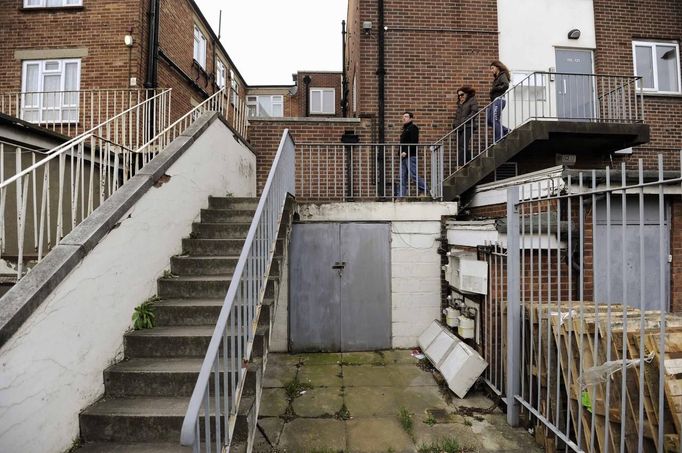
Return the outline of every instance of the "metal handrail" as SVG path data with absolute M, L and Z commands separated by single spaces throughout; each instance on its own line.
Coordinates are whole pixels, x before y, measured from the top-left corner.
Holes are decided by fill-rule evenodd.
M 532 120 L 558 120 L 613 123 L 642 123 L 644 119 L 643 90 L 637 83 L 642 77 L 587 73 L 583 74 L 538 71 L 529 74 L 502 95 L 488 103 L 469 118 L 434 143 L 434 161 L 443 162 L 444 176 L 449 176 L 478 158 L 485 155 L 490 148 L 506 138 L 508 133 Z
M 181 445 L 193 446 L 193 452 L 199 452 L 201 447 L 201 426 L 200 419 L 203 407 L 204 421 L 204 435 L 206 451 L 211 452 L 214 438 L 216 451 L 220 452 L 224 446 L 229 445 L 244 384 L 245 365 L 249 360 L 255 335 L 258 310 L 265 293 L 270 267 L 275 253 L 277 237 L 282 215 L 288 194 L 295 195 L 295 146 L 287 128 L 283 134 L 266 183 L 261 196 L 243 248 L 236 266 L 212 337 L 184 418 L 181 433 Z M 213 412 L 215 418 L 214 426 L 211 426 L 210 416 Z M 212 395 L 210 381 L 212 373 L 214 378 Z M 220 390 L 221 374 L 223 385 L 223 396 Z M 221 427 L 221 411 L 224 421 Z

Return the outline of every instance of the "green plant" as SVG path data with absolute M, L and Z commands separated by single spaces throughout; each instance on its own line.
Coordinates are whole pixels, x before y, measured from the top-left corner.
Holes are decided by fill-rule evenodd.
M 74 453 L 78 450 L 79 450 L 82 445 L 80 437 L 76 437 L 72 442 L 72 443 L 71 447 L 67 450 L 66 449 L 66 453 Z
M 171 278 L 176 278 L 177 276 L 172 273 L 169 269 L 164 270 L 164 271 L 162 275 L 162 278 L 168 279 Z
M 418 453 L 457 453 L 462 451 L 457 440 L 451 437 L 449 438 L 443 438 L 431 443 L 427 444 L 423 444 L 418 447 Z
M 134 330 L 150 329 L 154 327 L 155 317 L 155 308 L 154 303 L 160 299 L 156 296 L 153 296 L 136 307 L 132 316 L 133 326 Z
M 348 420 L 352 417 L 345 403 L 344 402 L 341 408 L 335 415 L 336 418 L 342 420 Z
M 464 425 L 467 426 L 472 426 L 472 423 L 470 419 L 466 418 L 464 421 Z
M 308 383 L 303 382 L 299 381 L 298 376 L 296 376 L 284 386 L 287 398 L 291 401 L 298 397 L 304 391 L 313 387 Z
M 429 415 L 429 417 L 422 422 L 424 423 L 431 427 L 437 423 L 436 419 L 431 415 Z
M 413 415 L 405 407 L 401 407 L 397 415 L 399 423 L 400 423 L 404 431 L 413 439 L 413 432 L 414 428 Z
M 229 191 L 227 191 L 225 196 L 228 198 L 229 198 L 233 197 L 233 193 Z

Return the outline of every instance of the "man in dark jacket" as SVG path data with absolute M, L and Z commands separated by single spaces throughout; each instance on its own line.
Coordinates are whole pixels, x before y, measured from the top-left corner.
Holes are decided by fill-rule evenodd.
M 400 150 L 401 163 L 400 164 L 400 174 L 401 176 L 398 196 L 403 197 L 410 195 L 418 195 L 417 191 L 410 187 L 410 177 L 415 180 L 416 184 L 418 190 L 424 193 L 428 193 L 428 188 L 424 180 L 417 174 L 419 161 L 419 158 L 424 159 L 426 155 L 418 156 L 419 129 L 413 122 L 414 115 L 410 112 L 405 112 L 402 117 L 403 121 L 403 127 L 400 138 L 401 145 Z

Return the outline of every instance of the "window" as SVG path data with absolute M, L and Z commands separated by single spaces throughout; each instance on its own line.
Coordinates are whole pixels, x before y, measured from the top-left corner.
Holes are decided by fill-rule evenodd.
M 199 28 L 195 24 L 194 33 L 194 59 L 202 68 L 206 69 L 206 39 Z
M 310 114 L 335 114 L 335 90 L 332 88 L 310 88 Z
M 636 75 L 642 77 L 641 81 L 637 84 L 639 88 L 640 84 L 645 92 L 666 93 L 679 93 L 682 91 L 680 85 L 680 64 L 679 45 L 674 42 L 643 42 L 635 41 L 633 44 L 634 69 Z
M 75 6 L 82 6 L 82 0 L 24 0 L 24 8 L 37 8 Z
M 352 90 L 353 90 L 352 97 L 352 105 L 353 113 L 357 113 L 357 78 L 358 77 L 354 76 Z
M 249 112 L 249 116 L 254 117 L 283 117 L 283 95 L 261 95 L 257 96 L 247 96 L 247 104 Z
M 545 101 L 546 99 L 547 84 L 548 78 L 546 74 L 538 74 L 533 71 L 518 71 L 516 70 L 512 72 L 510 84 L 516 89 L 509 95 L 516 101 L 532 102 L 535 101 Z
M 232 104 L 236 105 L 239 97 L 239 85 L 234 73 L 233 70 L 230 70 L 230 76 L 232 93 L 231 100 Z
M 221 89 L 225 87 L 226 81 L 226 68 L 222 61 L 218 60 L 217 59 L 216 80 L 216 85 Z
M 28 60 L 23 62 L 22 81 L 22 119 L 31 122 L 39 123 L 44 122 L 77 122 L 78 118 L 80 79 L 80 59 L 70 59 L 68 60 Z

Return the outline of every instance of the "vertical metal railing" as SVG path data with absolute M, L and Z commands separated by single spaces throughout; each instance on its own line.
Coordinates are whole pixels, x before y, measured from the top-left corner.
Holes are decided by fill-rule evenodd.
M 278 232 L 287 196 L 296 194 L 295 181 L 295 144 L 285 129 L 235 270 L 183 422 L 181 438 L 182 445 L 193 447 L 194 452 L 221 452 L 230 444 L 239 405 L 248 363 L 250 359 L 260 307 L 267 287 L 269 271 L 275 252 Z
M 145 89 L 93 89 L 89 90 L 59 91 L 25 92 L 0 93 L 0 113 L 14 117 L 37 125 L 57 133 L 71 137 L 75 137 L 91 129 L 122 112 L 137 105 L 163 90 Z
M 21 278 L 26 271 L 25 261 L 40 261 L 70 231 L 91 213 L 98 206 L 132 176 L 135 168 L 134 150 L 149 139 L 155 132 L 166 128 L 170 115 L 170 90 L 166 90 L 137 103 L 63 144 L 44 153 L 0 143 L 0 256 L 9 264 L 15 266 L 17 278 Z
M 471 117 L 433 144 L 440 154 L 444 176 L 449 176 L 475 160 L 487 156 L 490 149 L 508 136 L 510 132 L 532 120 L 617 123 L 640 123 L 644 121 L 643 90 L 636 85 L 640 77 L 596 74 L 578 74 L 547 72 L 533 72 L 509 89 L 506 93 L 487 104 Z
M 297 145 L 297 192 L 299 200 L 320 201 L 341 201 L 416 198 L 436 198 L 441 191 L 439 184 L 442 180 L 439 153 L 429 144 L 350 144 L 305 143 Z M 384 179 L 379 178 L 379 172 L 383 172 Z
M 658 156 L 658 177 L 646 182 L 641 158 L 636 171 L 627 172 L 624 164 L 617 170 L 609 169 L 579 173 L 577 177 L 568 176 L 564 191 L 541 190 L 541 186 L 509 188 L 506 243 L 490 244 L 481 249 L 490 266 L 490 292 L 483 305 L 488 318 L 483 321 L 484 354 L 490 363 L 486 381 L 506 398 L 509 423 L 515 425 L 524 419 L 546 446 L 556 451 L 617 452 L 643 452 L 682 451 L 679 355 L 682 351 L 682 316 L 670 312 L 672 294 L 669 265 L 671 220 L 668 205 L 672 198 L 678 203 L 681 177 L 664 178 L 662 156 Z M 500 367 L 504 371 L 501 377 L 494 373 Z M 496 331 L 498 322 L 505 328 Z M 505 282 L 505 289 L 495 286 Z

